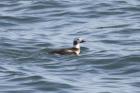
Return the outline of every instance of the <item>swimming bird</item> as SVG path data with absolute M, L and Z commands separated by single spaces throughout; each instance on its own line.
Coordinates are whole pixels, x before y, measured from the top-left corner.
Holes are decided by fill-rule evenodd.
M 73 42 L 73 47 L 69 48 L 57 49 L 50 52 L 48 53 L 53 54 L 66 55 L 72 55 L 70 54 L 79 55 L 80 53 L 80 43 L 86 42 L 84 39 L 80 38 L 75 38 Z

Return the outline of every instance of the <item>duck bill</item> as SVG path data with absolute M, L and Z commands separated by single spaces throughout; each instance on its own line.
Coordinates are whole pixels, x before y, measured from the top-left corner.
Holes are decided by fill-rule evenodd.
M 87 41 L 83 40 L 79 43 L 83 43 Z

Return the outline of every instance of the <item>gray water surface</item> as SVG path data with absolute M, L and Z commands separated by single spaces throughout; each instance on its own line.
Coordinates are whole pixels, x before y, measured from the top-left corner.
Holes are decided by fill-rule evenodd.
M 1 0 L 0 3 L 0 93 L 140 93 L 140 25 L 140 0 Z M 87 40 L 87 42 L 81 45 L 81 52 L 80 56 L 64 56 L 52 55 L 48 54 L 48 51 L 57 48 L 71 47 L 74 37 L 81 37 Z

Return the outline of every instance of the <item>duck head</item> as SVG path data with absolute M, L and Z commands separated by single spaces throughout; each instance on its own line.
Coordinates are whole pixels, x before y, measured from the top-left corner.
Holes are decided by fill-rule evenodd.
M 79 48 L 80 50 L 80 43 L 82 43 L 86 42 L 84 39 L 80 38 L 75 38 L 73 42 L 73 46 L 76 48 Z

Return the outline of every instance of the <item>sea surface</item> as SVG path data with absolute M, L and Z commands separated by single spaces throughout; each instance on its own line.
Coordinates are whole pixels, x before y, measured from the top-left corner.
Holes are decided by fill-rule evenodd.
M 1 0 L 0 3 L 0 93 L 140 93 L 140 0 Z M 68 56 L 64 55 L 62 56 L 58 55 L 54 55 L 48 54 L 48 51 L 58 48 L 64 48 L 71 47 L 74 37 L 79 37 L 83 38 L 88 42 L 81 44 L 81 52 L 79 56 L 70 55 Z

